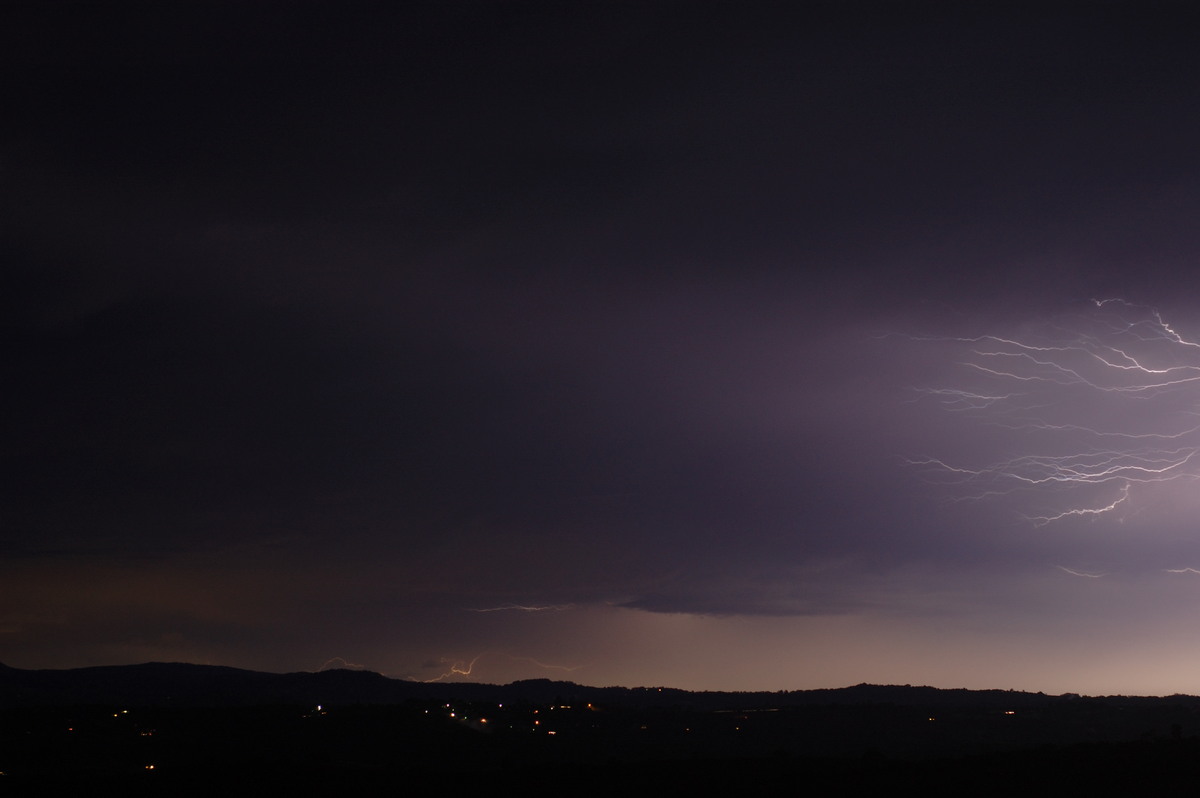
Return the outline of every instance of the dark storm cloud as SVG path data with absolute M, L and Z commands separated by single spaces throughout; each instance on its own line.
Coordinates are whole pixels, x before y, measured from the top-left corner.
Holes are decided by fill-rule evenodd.
M 504 651 L 510 668 L 530 651 L 555 664 L 609 658 L 605 648 L 685 669 L 686 655 L 645 642 L 665 632 L 733 640 L 746 619 L 747 648 L 786 628 L 834 641 L 826 620 L 951 618 L 1009 626 L 1068 595 L 1067 579 L 1127 555 L 1139 574 L 1192 562 L 1185 534 L 1154 537 L 1163 565 L 1103 522 L 1051 534 L 933 487 L 906 462 L 918 456 L 971 457 L 1010 444 L 984 425 L 956 425 L 918 392 L 955 383 L 964 355 L 952 337 L 1034 329 L 1094 295 L 1183 310 L 1194 300 L 1178 277 L 1196 250 L 1190 41 L 1168 7 L 1025 8 L 810 4 L 792 10 L 693 3 L 302 5 L 19 6 L 4 50 L 3 212 L 0 354 L 5 362 L 2 550 L 13 569 L 9 599 L 39 583 L 64 586 L 55 617 L 22 610 L 4 620 L 7 638 L 65 662 L 51 629 L 91 629 L 90 648 L 200 656 L 306 667 L 366 647 L 404 672 Z M 469 612 L 502 606 L 566 606 L 561 612 Z M 207 581 L 229 585 L 230 603 L 205 599 Z M 142 610 L 166 594 L 161 614 Z

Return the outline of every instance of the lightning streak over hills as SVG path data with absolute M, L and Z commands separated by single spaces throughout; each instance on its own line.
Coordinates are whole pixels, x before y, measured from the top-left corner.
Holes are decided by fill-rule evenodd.
M 1178 334 L 1156 310 L 1116 299 L 1094 300 L 1085 311 L 1017 334 L 933 339 L 950 345 L 956 359 L 952 374 L 957 384 L 916 388 L 922 399 L 942 407 L 963 448 L 957 456 L 931 455 L 907 459 L 927 481 L 950 486 L 953 499 L 1003 500 L 1036 527 L 1067 519 L 1127 513 L 1141 487 L 1200 478 L 1200 426 L 1197 421 L 1200 393 L 1200 344 Z

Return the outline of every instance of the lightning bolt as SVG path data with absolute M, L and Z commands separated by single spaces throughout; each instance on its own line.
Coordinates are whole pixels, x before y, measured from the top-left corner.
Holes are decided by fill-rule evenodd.
M 1094 573 L 1090 573 L 1078 571 L 1061 566 L 1055 566 L 1060 570 L 1073 576 L 1089 578 L 1102 578 L 1106 574 Z
M 1093 300 L 1087 311 L 1020 335 L 989 334 L 972 337 L 913 337 L 920 341 L 939 341 L 957 348 L 954 362 L 962 384 L 914 389 L 918 400 L 930 402 L 956 417 L 1007 432 L 1005 444 L 1017 450 L 991 462 L 963 462 L 935 455 L 905 460 L 927 480 L 955 488 L 955 500 L 1017 497 L 1041 507 L 1019 514 L 1033 525 L 1122 513 L 1142 485 L 1200 479 L 1200 425 L 1195 423 L 1196 392 L 1200 387 L 1200 343 L 1183 337 L 1156 310 L 1118 299 Z
M 584 666 L 568 666 L 545 663 L 531 657 L 514 655 L 501 652 L 482 652 L 469 661 L 459 660 L 442 659 L 438 662 L 446 670 L 437 676 L 429 679 L 415 679 L 411 677 L 404 677 L 412 680 L 427 683 L 433 683 L 457 676 L 472 676 L 476 668 L 476 664 L 485 657 L 501 656 L 513 661 L 529 663 L 541 669 L 568 672 L 572 672 Z
M 448 666 L 448 670 L 436 677 L 429 679 L 419 680 L 425 683 L 433 683 L 438 682 L 456 675 L 467 676 L 471 675 L 476 664 L 483 654 L 479 654 L 468 662 L 460 660 L 456 661 L 444 660 L 441 661 L 443 665 Z
M 1039 516 L 1027 517 L 1037 526 L 1043 526 L 1049 523 L 1071 516 L 1093 516 L 1109 512 L 1128 499 L 1130 485 L 1126 483 L 1122 488 L 1122 493 L 1120 497 L 1106 506 L 1095 508 L 1074 508 L 1049 516 Z

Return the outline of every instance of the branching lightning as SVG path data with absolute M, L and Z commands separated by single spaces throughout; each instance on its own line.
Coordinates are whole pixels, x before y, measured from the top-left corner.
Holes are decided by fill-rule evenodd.
M 1185 339 L 1155 310 L 1116 299 L 1094 300 L 1086 313 L 1019 335 L 918 339 L 955 345 L 955 385 L 913 389 L 926 401 L 933 402 L 956 419 L 970 423 L 982 445 L 973 448 L 999 451 L 1000 458 L 972 463 L 966 455 L 911 458 L 906 461 L 930 481 L 953 486 L 956 499 L 1003 498 L 1026 505 L 1019 514 L 1037 527 L 1066 519 L 1122 514 L 1143 485 L 1200 479 L 1200 425 L 1196 421 L 1200 384 L 1200 342 Z
M 1027 516 L 1027 518 L 1037 526 L 1042 526 L 1051 522 L 1072 516 L 1094 516 L 1110 512 L 1128 499 L 1130 485 L 1126 483 L 1122 488 L 1120 497 L 1105 506 L 1092 508 L 1087 507 L 1081 508 L 1072 508 L 1053 515 L 1045 516 Z

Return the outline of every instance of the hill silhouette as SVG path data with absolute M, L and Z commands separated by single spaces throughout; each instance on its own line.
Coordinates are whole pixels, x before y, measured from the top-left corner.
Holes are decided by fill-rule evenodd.
M 715 710 L 830 704 L 837 705 L 902 704 L 926 706 L 1037 707 L 1080 698 L 1073 694 L 1058 696 L 1008 690 L 943 689 L 926 686 L 861 684 L 844 688 L 789 691 L 689 691 L 665 687 L 595 687 L 548 679 L 522 680 L 503 685 L 469 682 L 420 682 L 390 678 L 371 671 L 343 669 L 278 674 L 220 666 L 179 663 L 148 663 L 122 666 L 100 666 L 61 670 L 22 670 L 0 664 L 0 707 L 77 704 L 118 704 L 142 706 L 250 706 L 286 702 L 384 704 L 453 698 L 472 701 L 588 701 L 625 706 L 664 707 Z M 1174 696 L 1171 701 L 1200 704 L 1200 697 Z
M 663 687 L 595 687 L 536 678 L 506 685 L 410 682 L 366 671 L 342 670 L 275 674 L 179 662 L 62 670 L 23 670 L 0 665 L 0 784 L 109 783 L 132 789 L 235 793 L 270 783 L 310 792 L 350 787 L 440 789 L 448 779 L 515 787 L 538 787 L 560 794 L 601 795 L 637 782 L 668 794 L 755 783 L 766 788 L 805 784 L 842 793 L 910 785 L 935 794 L 1032 795 L 1051 785 L 1110 787 L 1139 772 L 1138 787 L 1182 788 L 1200 774 L 1200 697 L 1107 697 L 863 684 L 838 689 L 768 692 L 693 692 Z

